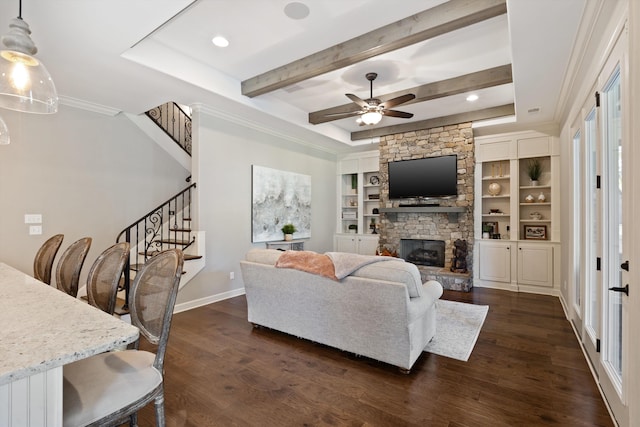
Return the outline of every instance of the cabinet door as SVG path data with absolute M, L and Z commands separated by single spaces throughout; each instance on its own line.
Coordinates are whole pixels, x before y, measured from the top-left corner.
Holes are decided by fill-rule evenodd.
M 363 172 L 377 172 L 379 169 L 379 158 L 377 155 L 375 156 L 364 157 L 360 159 L 360 171 Z
M 364 255 L 375 255 L 378 244 L 378 235 L 362 235 L 358 237 L 358 248 L 357 253 Z
M 517 140 L 518 157 L 522 158 L 527 157 L 547 156 L 551 154 L 551 138 L 547 136 L 536 136 L 538 137 L 521 138 Z
M 549 287 L 553 287 L 553 247 L 548 245 L 540 244 L 530 244 L 520 243 L 518 246 L 518 283 L 537 286 Z
M 488 241 L 479 243 L 479 278 L 483 280 L 504 282 L 511 283 L 511 244 L 502 242 L 492 242 Z
M 352 235 L 347 234 L 343 235 L 335 235 L 334 238 L 335 246 L 335 251 L 342 252 L 357 253 L 358 242 L 357 241 L 357 235 L 355 234 Z
M 512 142 L 510 138 L 505 137 L 504 139 L 500 140 L 480 141 L 477 145 L 477 151 L 476 155 L 479 162 L 493 161 L 498 160 L 505 160 L 510 158 Z

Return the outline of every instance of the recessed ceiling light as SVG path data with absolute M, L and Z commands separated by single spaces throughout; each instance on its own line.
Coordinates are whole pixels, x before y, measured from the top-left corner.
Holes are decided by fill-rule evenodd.
M 539 113 L 540 111 L 540 107 L 533 107 L 535 108 L 531 108 L 526 111 L 530 114 L 532 114 Z
M 466 100 L 469 102 L 473 102 L 479 99 L 479 96 L 475 94 L 470 94 L 472 95 L 467 96 Z
M 212 42 L 215 46 L 220 47 L 226 47 L 229 45 L 229 41 L 224 37 L 222 36 L 216 36 L 212 39 Z
M 298 20 L 306 18 L 309 14 L 310 11 L 308 6 L 302 3 L 298 2 L 292 2 L 285 5 L 284 12 L 286 16 L 292 19 Z

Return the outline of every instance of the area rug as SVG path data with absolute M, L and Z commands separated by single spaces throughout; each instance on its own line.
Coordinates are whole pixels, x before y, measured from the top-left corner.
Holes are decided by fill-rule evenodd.
M 437 323 L 435 336 L 432 340 L 424 349 L 424 351 L 467 362 L 471 354 L 487 314 L 489 306 L 477 305 L 444 300 L 437 300 Z

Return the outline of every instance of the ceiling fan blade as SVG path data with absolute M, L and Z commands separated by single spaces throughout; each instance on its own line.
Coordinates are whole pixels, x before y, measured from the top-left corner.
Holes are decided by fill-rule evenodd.
M 382 108 L 390 108 L 407 102 L 413 100 L 416 96 L 413 94 L 406 94 L 383 102 L 381 105 Z
M 409 113 L 395 110 L 383 110 L 381 114 L 392 117 L 405 118 L 411 118 L 413 117 L 413 113 Z
M 366 102 L 357 96 L 353 94 L 346 94 L 347 97 L 352 101 L 364 109 L 368 108 L 369 106 Z

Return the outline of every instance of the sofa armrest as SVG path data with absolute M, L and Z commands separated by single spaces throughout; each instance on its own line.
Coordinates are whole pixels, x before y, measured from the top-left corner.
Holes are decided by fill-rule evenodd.
M 442 285 L 438 282 L 434 280 L 429 280 L 422 285 L 423 289 L 422 298 L 426 298 L 429 302 L 429 306 L 434 303 L 441 297 L 443 293 L 443 289 Z

